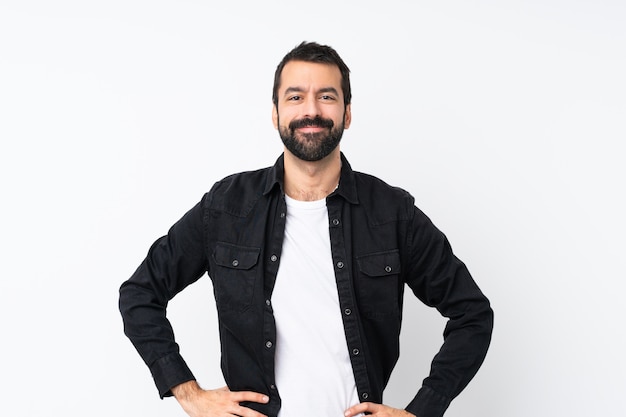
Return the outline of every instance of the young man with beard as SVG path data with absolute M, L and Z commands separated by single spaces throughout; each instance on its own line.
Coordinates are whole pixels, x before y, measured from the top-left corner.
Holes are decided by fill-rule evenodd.
M 229 176 L 218 183 L 152 247 L 142 265 L 120 288 L 120 305 L 126 332 L 151 371 L 161 396 L 173 395 L 191 417 L 218 416 L 325 416 L 331 417 L 363 415 L 441 417 L 452 399 L 462 391 L 481 365 L 490 341 L 494 313 L 462 262 L 455 257 L 445 237 L 415 205 L 412 196 L 369 175 L 353 171 L 338 147 L 343 133 L 351 124 L 349 69 L 333 48 L 305 41 L 285 56 L 275 73 L 272 120 L 284 144 L 284 152 L 273 167 Z M 202 390 L 181 356 L 165 313 L 168 300 L 207 272 L 212 279 L 218 314 L 223 374 L 228 387 L 215 390 Z M 432 363 L 431 372 L 404 411 L 382 405 L 382 393 L 398 358 L 402 302 L 405 284 L 419 299 L 449 318 L 444 334 L 444 343 Z

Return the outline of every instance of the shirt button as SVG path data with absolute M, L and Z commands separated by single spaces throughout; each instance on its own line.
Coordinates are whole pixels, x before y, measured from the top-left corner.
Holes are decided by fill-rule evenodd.
M 338 226 L 340 224 L 340 220 L 338 219 L 334 219 L 333 218 L 332 223 L 334 226 Z
M 283 212 L 281 212 L 280 215 L 281 218 L 283 218 L 287 215 Z
M 270 256 L 272 257 L 270 258 L 272 262 L 276 262 L 278 258 L 275 254 Z
M 338 264 L 336 264 L 339 269 L 342 269 L 344 267 L 344 263 L 340 261 L 338 262 L 336 263 Z
M 344 310 L 345 315 L 350 315 L 351 313 L 351 309 L 347 308 Z
M 239 261 L 235 259 L 235 260 L 232 261 L 232 265 L 233 267 L 237 267 L 239 265 Z
M 367 399 L 369 398 L 369 394 L 365 392 L 363 393 L 361 394 L 363 395 L 361 395 L 363 399 Z
M 270 387 L 270 389 L 275 390 L 276 388 L 277 387 L 273 384 L 271 384 Z
M 266 341 L 265 345 L 268 349 L 272 347 L 273 345 L 274 344 L 270 341 Z
M 355 349 L 357 348 L 353 349 L 352 353 L 356 356 L 357 355 L 360 353 L 359 349 Z
M 270 306 L 271 305 L 271 301 L 268 299 L 266 299 L 265 302 L 267 306 Z
M 392 271 L 392 267 L 390 266 L 386 266 L 385 269 L 386 272 L 389 273 Z

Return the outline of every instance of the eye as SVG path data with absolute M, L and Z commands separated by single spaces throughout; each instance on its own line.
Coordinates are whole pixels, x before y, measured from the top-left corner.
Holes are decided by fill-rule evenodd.
M 288 101 L 297 101 L 301 100 L 301 96 L 295 95 L 290 97 L 289 96 Z
M 335 100 L 335 97 L 330 95 L 323 95 L 319 98 L 322 100 L 326 101 L 330 101 Z

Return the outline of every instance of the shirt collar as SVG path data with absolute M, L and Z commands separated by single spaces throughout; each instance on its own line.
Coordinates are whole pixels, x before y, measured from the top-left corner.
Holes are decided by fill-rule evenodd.
M 342 163 L 340 176 L 339 187 L 330 195 L 340 195 L 352 204 L 358 204 L 358 196 L 356 187 L 355 174 L 345 156 L 342 152 L 341 154 L 341 163 Z M 269 170 L 263 194 L 265 195 L 271 192 L 275 186 L 279 186 L 281 191 L 284 192 L 284 155 L 281 154 L 274 165 Z

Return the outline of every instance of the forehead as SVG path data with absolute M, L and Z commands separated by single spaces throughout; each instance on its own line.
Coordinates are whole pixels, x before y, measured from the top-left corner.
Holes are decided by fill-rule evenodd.
M 341 91 L 341 73 L 338 67 L 332 64 L 318 63 L 299 61 L 290 61 L 284 66 L 281 74 L 279 91 L 283 91 L 288 88 L 293 87 L 303 88 L 304 89 L 334 87 L 337 91 Z

